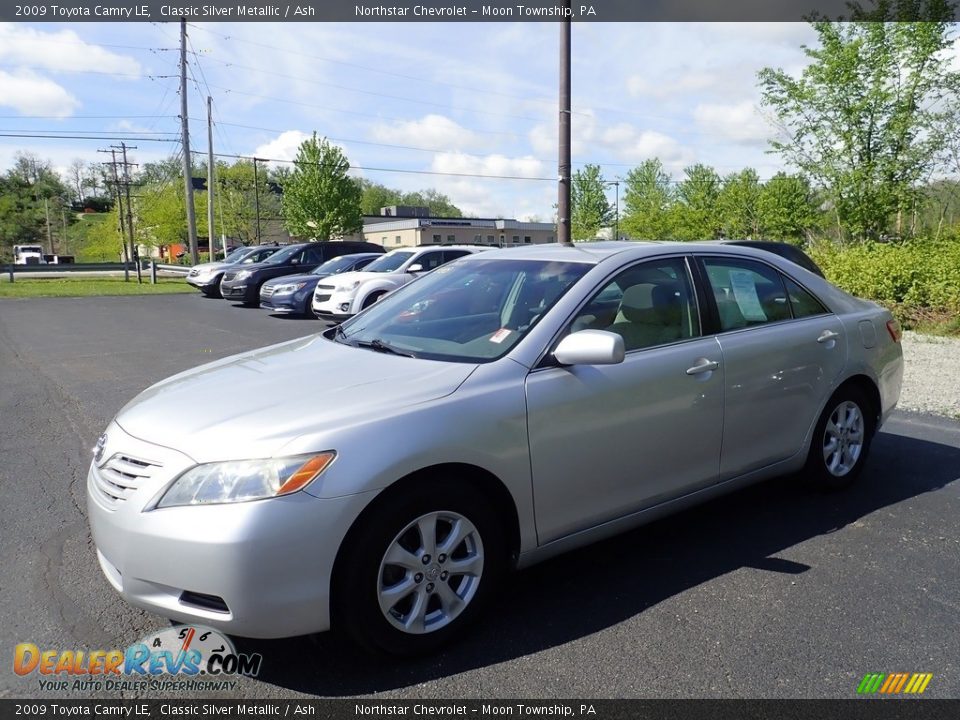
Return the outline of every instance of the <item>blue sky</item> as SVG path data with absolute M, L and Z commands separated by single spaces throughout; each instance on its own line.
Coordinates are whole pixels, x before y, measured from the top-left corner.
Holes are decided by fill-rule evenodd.
M 556 149 L 558 25 L 549 23 L 290 23 L 188 24 L 192 76 L 188 92 L 193 150 L 206 150 L 205 97 L 213 95 L 216 151 L 282 159 L 292 159 L 301 138 L 314 130 L 341 145 L 360 175 L 403 190 L 438 188 L 469 214 L 550 219 L 556 195 Z M 797 74 L 806 62 L 800 44 L 814 42 L 813 32 L 804 24 L 587 23 L 573 26 L 573 168 L 588 162 L 600 164 L 607 179 L 622 177 L 644 158 L 659 157 L 677 179 L 691 162 L 709 163 L 723 174 L 751 166 L 765 179 L 782 168 L 777 157 L 764 152 L 774 130 L 759 106 L 755 72 L 769 64 Z M 0 131 L 126 134 L 156 137 L 164 142 L 135 141 L 134 160 L 145 162 L 178 152 L 178 23 L 118 23 L 0 24 Z M 0 168 L 7 168 L 17 150 L 28 150 L 64 168 L 74 159 L 103 160 L 95 151 L 112 141 L 0 138 Z M 445 174 L 518 176 L 525 180 L 497 180 Z

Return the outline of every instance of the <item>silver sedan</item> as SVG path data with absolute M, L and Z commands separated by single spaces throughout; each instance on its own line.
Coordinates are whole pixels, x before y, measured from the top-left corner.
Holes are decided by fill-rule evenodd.
M 820 487 L 842 488 L 861 475 L 874 434 L 897 403 L 903 371 L 899 326 L 884 308 L 846 294 L 811 272 L 763 250 L 703 244 L 592 243 L 575 247 L 543 246 L 478 253 L 437 269 L 341 325 L 320 334 L 230 357 L 169 378 L 146 390 L 124 407 L 99 440 L 88 478 L 89 518 L 100 564 L 107 579 L 129 602 L 171 619 L 208 625 L 236 635 L 269 638 L 341 628 L 369 649 L 396 654 L 429 651 L 448 641 L 477 618 L 509 572 L 765 478 L 795 471 Z

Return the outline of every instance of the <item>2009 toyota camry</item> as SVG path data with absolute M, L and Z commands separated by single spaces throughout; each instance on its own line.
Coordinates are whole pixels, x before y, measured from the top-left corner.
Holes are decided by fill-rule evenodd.
M 703 244 L 594 243 L 575 247 L 553 245 L 484 252 L 447 264 L 392 294 L 342 325 L 317 335 L 230 357 L 169 378 L 144 391 L 122 410 L 100 438 L 88 478 L 89 517 L 101 567 L 110 582 L 129 602 L 164 616 L 250 637 L 278 637 L 341 628 L 367 647 L 393 654 L 431 650 L 458 634 L 489 603 L 506 573 L 769 476 L 796 471 L 822 486 L 843 487 L 861 474 L 874 435 L 898 400 L 903 370 L 898 326 L 887 310 L 844 293 L 811 272 L 763 250 Z

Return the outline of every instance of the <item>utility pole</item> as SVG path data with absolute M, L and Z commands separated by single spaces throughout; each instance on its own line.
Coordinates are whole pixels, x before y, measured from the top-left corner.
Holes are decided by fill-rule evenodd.
M 208 134 L 208 158 L 207 181 L 207 210 L 208 232 L 209 258 L 210 262 L 215 262 L 217 254 L 215 240 L 214 215 L 214 161 L 213 142 L 212 119 L 212 97 L 207 96 Z M 224 257 L 226 257 L 226 250 L 224 246 Z
M 122 195 L 120 191 L 120 185 L 116 167 L 117 166 L 116 153 L 115 149 L 109 150 L 98 150 L 98 152 L 111 154 L 112 160 L 110 164 L 112 171 L 114 188 L 116 192 L 116 199 L 118 211 L 119 229 L 123 249 L 124 265 L 124 276 L 125 282 L 129 281 L 129 257 L 126 243 L 124 239 L 125 235 L 123 211 Z
M 138 254 L 134 241 L 132 210 L 132 205 L 130 195 L 130 180 L 128 168 L 127 153 L 128 146 L 121 142 L 121 148 L 123 157 L 124 173 L 124 180 L 126 203 L 127 225 L 127 230 L 129 246 L 129 255 L 133 260 L 136 266 L 138 283 L 142 284 L 142 277 Z M 129 146 L 134 150 L 137 146 Z
M 195 210 L 192 177 L 192 169 L 189 134 L 188 104 L 187 100 L 186 19 L 181 17 L 180 38 L 181 43 L 180 54 L 180 81 L 183 166 L 188 233 L 191 257 L 194 265 L 198 264 L 198 257 Z
M 619 240 L 619 190 L 620 178 L 610 181 L 603 181 L 603 185 L 611 185 L 615 186 L 615 215 L 614 240 Z
M 46 223 L 46 231 L 49 249 L 52 256 L 54 251 L 51 229 L 49 211 L 48 198 L 44 196 L 44 204 Z
M 253 159 L 254 167 L 255 189 L 255 203 L 256 225 L 256 244 L 261 245 L 261 227 L 260 214 L 259 191 L 258 168 L 258 160 L 255 156 Z
M 559 115 L 558 169 L 559 173 L 558 200 L 558 243 L 567 245 L 571 244 L 570 211 L 571 165 L 571 0 L 564 0 L 565 18 L 561 23 L 560 48 Z

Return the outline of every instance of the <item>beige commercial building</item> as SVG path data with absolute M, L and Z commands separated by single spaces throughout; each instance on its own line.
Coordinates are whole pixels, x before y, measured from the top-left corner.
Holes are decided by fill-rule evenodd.
M 363 228 L 363 239 L 390 249 L 407 246 L 464 244 L 504 247 L 557 242 L 554 223 L 524 222 L 508 219 L 407 217 L 393 219 L 377 218 L 375 222 L 366 222 Z

